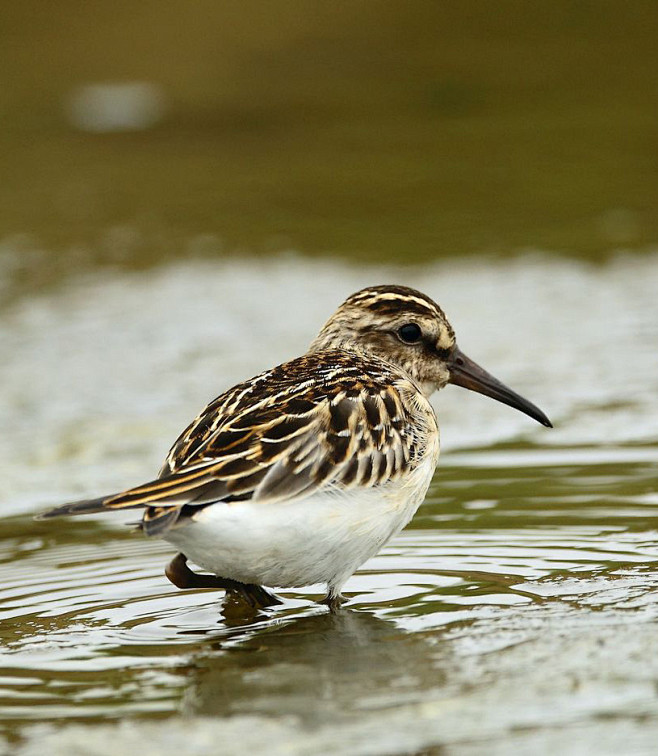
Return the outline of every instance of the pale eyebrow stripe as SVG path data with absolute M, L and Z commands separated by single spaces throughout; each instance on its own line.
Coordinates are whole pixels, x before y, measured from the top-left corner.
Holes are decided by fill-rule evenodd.
M 382 308 L 391 305 L 399 304 L 401 306 L 407 305 L 411 307 L 421 314 L 426 314 L 433 317 L 445 317 L 441 310 L 436 305 L 417 297 L 392 294 L 383 295 L 378 294 L 353 300 L 354 304 L 359 304 L 376 310 L 379 304 Z

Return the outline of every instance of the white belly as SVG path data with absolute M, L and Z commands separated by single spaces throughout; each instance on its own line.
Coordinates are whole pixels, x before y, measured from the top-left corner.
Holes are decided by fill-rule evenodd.
M 165 537 L 192 561 L 213 574 L 239 581 L 275 587 L 296 587 L 325 582 L 337 591 L 349 576 L 409 522 L 424 498 L 435 468 L 438 455 L 438 444 L 415 471 L 404 479 L 377 487 L 364 489 L 322 491 L 305 498 L 274 502 L 247 501 L 215 504 L 203 508 L 187 522 L 168 531 Z

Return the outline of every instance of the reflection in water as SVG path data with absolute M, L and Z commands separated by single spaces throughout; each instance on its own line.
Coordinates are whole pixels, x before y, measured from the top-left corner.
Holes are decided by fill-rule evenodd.
M 385 621 L 367 612 L 346 611 L 336 615 L 325 613 L 299 618 L 282 626 L 275 625 L 220 654 L 203 654 L 190 669 L 190 688 L 184 697 L 184 713 L 223 716 L 245 714 L 298 717 L 305 725 L 319 725 L 339 717 L 358 716 L 363 709 L 386 708 L 401 700 L 418 700 L 426 688 L 439 686 L 441 676 L 432 663 L 432 647 L 422 636 L 401 632 L 393 622 Z

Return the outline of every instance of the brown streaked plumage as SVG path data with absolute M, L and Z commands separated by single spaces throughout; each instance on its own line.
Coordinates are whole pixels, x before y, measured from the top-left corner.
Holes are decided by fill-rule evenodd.
M 424 497 L 438 454 L 438 426 L 427 396 L 450 382 L 484 393 L 525 412 L 546 425 L 550 423 L 542 412 L 493 378 L 458 351 L 453 330 L 440 307 L 419 291 L 399 286 L 367 287 L 348 298 L 322 329 L 305 355 L 265 372 L 226 391 L 208 405 L 175 442 L 157 479 L 114 495 L 68 504 L 46 513 L 43 517 L 143 507 L 142 528 L 147 535 L 164 537 L 218 576 L 196 576 L 186 565 L 186 555 L 178 555 L 166 572 L 178 587 L 219 587 L 240 591 L 253 603 L 262 604 L 268 595 L 259 583 L 289 587 L 322 581 L 329 585 L 328 601 L 334 609 L 339 603 L 341 586 L 346 578 L 409 520 Z M 309 540 L 308 546 L 288 538 L 294 529 Z

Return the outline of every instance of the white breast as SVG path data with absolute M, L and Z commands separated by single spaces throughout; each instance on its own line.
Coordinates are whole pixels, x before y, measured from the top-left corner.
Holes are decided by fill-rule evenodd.
M 196 564 L 213 574 L 239 581 L 275 587 L 298 587 L 318 583 L 327 583 L 337 592 L 348 577 L 408 523 L 424 499 L 438 460 L 439 444 L 437 435 L 429 444 L 422 461 L 414 470 L 400 480 L 378 486 L 348 490 L 328 489 L 304 498 L 275 502 L 247 501 L 214 504 L 201 509 L 191 519 L 167 532 L 164 537 Z

